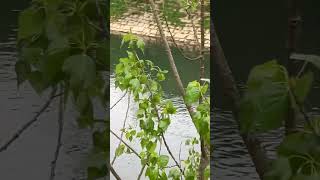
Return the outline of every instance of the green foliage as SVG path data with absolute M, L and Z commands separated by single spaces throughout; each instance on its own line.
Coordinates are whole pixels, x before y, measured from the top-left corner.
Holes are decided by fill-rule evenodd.
M 147 166 L 145 176 L 152 180 L 159 179 L 179 179 L 182 175 L 187 179 L 186 174 L 182 174 L 179 169 L 171 168 L 167 176 L 166 171 L 170 157 L 155 151 L 164 134 L 170 125 L 172 115 L 177 113 L 176 108 L 172 102 L 163 98 L 163 91 L 160 82 L 166 79 L 166 75 L 168 71 L 162 69 L 149 60 L 140 59 L 138 52 L 143 53 L 145 45 L 141 39 L 131 33 L 123 36 L 121 47 L 127 46 L 127 57 L 120 58 L 115 70 L 115 85 L 123 91 L 129 91 L 134 97 L 134 101 L 138 104 L 138 108 L 136 116 L 140 128 L 139 132 L 130 128 L 125 130 L 125 135 L 127 140 L 132 141 L 137 138 L 140 142 L 141 150 L 139 154 L 141 159 L 141 164 Z M 201 136 L 209 143 L 209 104 L 208 99 L 204 96 L 209 85 L 200 86 L 198 82 L 195 81 L 190 83 L 187 89 L 189 96 L 184 97 L 194 103 L 201 98 L 205 100 L 197 106 L 197 116 L 194 123 Z M 190 170 L 199 166 L 200 161 L 194 161 L 195 156 L 200 157 L 200 153 L 194 150 L 190 151 L 189 163 L 186 163 L 186 168 L 188 168 L 188 180 L 192 177 L 196 178 L 195 174 L 196 170 Z M 122 145 L 117 148 L 115 155 L 117 156 L 123 154 L 125 147 Z M 199 140 L 193 140 L 193 145 L 198 144 Z
M 107 51 L 107 37 L 104 36 L 105 26 L 106 22 L 101 22 L 107 19 L 107 6 L 106 1 L 100 0 L 33 0 L 28 8 L 21 12 L 19 18 L 18 38 L 19 58 L 16 67 L 18 86 L 27 80 L 39 95 L 46 90 L 52 88 L 62 85 L 63 89 L 65 105 L 70 97 L 72 97 L 73 103 L 79 113 L 77 120 L 81 128 L 90 127 L 93 131 L 93 153 L 98 153 L 104 161 L 100 166 L 93 166 L 88 168 L 88 179 L 96 179 L 107 175 L 106 161 L 109 147 L 108 117 L 101 122 L 105 125 L 101 128 L 96 128 L 92 99 L 99 98 L 105 108 L 108 100 L 108 82 L 102 79 L 102 75 L 109 71 L 109 63 Z
M 318 135 L 308 133 L 300 132 L 287 136 L 282 143 L 279 148 L 278 153 L 279 158 L 274 161 L 272 169 L 266 174 L 266 179 L 275 180 L 308 179 L 320 179 L 320 136 Z
M 250 73 L 247 83 L 247 88 L 246 90 L 240 106 L 240 110 L 241 132 L 259 132 L 277 128 L 281 126 L 287 114 L 288 105 L 289 97 L 289 85 L 286 71 L 283 66 L 279 65 L 276 61 L 271 61 L 254 67 Z
M 262 132 L 275 129 L 283 125 L 282 124 L 287 117 L 289 105 L 297 112 L 304 113 L 304 104 L 306 99 L 312 88 L 314 77 L 313 72 L 303 72 L 302 77 L 289 77 L 286 69 L 275 61 L 268 62 L 254 67 L 250 73 L 247 84 L 247 88 L 242 99 L 240 110 L 241 129 L 243 133 L 249 133 Z M 308 179 L 313 180 L 320 178 L 320 139 L 319 132 L 320 122 L 318 117 L 308 117 L 304 116 L 306 123 L 304 130 L 287 135 L 279 147 L 277 153 L 278 158 L 274 160 L 269 170 L 265 175 L 265 180 L 297 180 Z M 318 57 L 306 55 L 294 54 L 291 58 L 300 60 L 304 60 L 313 64 L 319 68 L 318 63 Z
M 194 180 L 192 179 L 197 179 L 198 173 L 198 171 L 197 171 L 199 167 L 201 155 L 199 152 L 195 151 L 195 150 L 194 146 L 199 144 L 199 140 L 196 138 L 194 138 L 186 140 L 186 145 L 189 146 L 188 153 L 189 155 L 187 159 L 182 162 L 185 164 L 185 179 L 189 179 Z M 207 176 L 206 180 L 208 178 Z
M 206 145 L 210 145 L 210 99 L 205 96 L 208 89 L 208 84 L 204 84 L 202 87 L 199 82 L 195 81 L 193 81 L 188 84 L 186 91 L 185 100 L 186 104 L 190 106 L 195 104 L 195 103 L 199 103 L 197 106 L 196 105 L 196 110 L 193 112 L 192 117 L 193 122 L 201 138 L 201 139 L 205 140 Z M 201 102 L 198 101 L 201 99 Z
M 160 13 L 167 21 L 175 26 L 179 26 L 181 27 L 185 26 L 185 22 L 181 21 L 183 17 L 184 19 L 187 15 L 185 11 L 188 10 L 192 15 L 196 15 L 200 8 L 199 1 L 195 0 L 164 0 L 160 6 Z M 110 0 L 111 9 L 110 16 L 115 19 L 122 17 L 124 13 L 142 13 L 146 11 L 149 12 L 150 10 L 149 6 L 146 1 L 140 0 Z M 205 20 L 205 29 L 210 29 L 210 17 L 206 15 Z M 205 10 L 209 13 L 210 4 L 208 0 L 205 4 Z

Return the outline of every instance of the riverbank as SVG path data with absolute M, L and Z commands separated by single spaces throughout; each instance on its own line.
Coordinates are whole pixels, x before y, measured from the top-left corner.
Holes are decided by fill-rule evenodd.
M 130 32 L 139 36 L 148 41 L 156 41 L 157 44 L 160 39 L 160 34 L 157 25 L 154 21 L 152 13 L 146 12 L 142 14 L 133 14 L 130 12 L 124 14 L 121 18 L 117 19 L 113 19 L 110 24 L 111 34 L 115 34 L 119 35 L 128 33 Z M 185 49 L 194 49 L 197 43 L 194 34 L 191 21 L 186 18 L 180 20 L 185 23 L 183 27 L 176 26 L 169 23 L 168 28 L 164 22 L 162 25 L 166 36 L 170 44 L 173 45 L 173 41 L 170 34 L 170 31 L 178 47 Z M 205 48 L 209 50 L 210 44 L 210 33 L 209 29 L 206 29 L 205 34 Z M 195 20 L 195 27 L 197 31 L 197 37 L 200 41 L 200 34 L 201 36 L 200 28 L 200 24 Z

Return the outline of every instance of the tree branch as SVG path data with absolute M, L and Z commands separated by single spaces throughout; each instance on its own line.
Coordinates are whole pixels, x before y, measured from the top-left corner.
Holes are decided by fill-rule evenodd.
M 141 178 L 143 173 L 146 166 L 147 165 L 144 165 L 141 170 L 138 176 L 137 180 L 140 180 Z
M 7 141 L 2 147 L 1 145 L 0 152 L 1 152 L 5 151 L 14 141 L 18 139 L 23 132 L 28 129 L 31 125 L 37 121 L 39 116 L 48 108 L 54 98 L 59 96 L 57 96 L 55 95 L 56 91 L 56 88 L 54 87 L 51 93 L 50 97 L 47 101 L 40 109 L 33 118 L 22 126 L 12 137 L 8 140 Z
M 174 157 L 169 147 L 163 134 L 162 133 L 162 138 L 166 148 L 168 152 L 176 164 L 182 174 L 184 174 L 184 173 L 180 165 Z
M 117 180 L 121 180 L 120 176 L 118 175 L 110 163 L 107 163 L 107 165 L 113 175 Z
M 124 129 L 125 128 L 128 115 L 130 107 L 130 94 L 129 92 L 128 98 L 127 111 L 126 112 L 124 121 L 122 129 Z M 111 165 L 113 165 L 116 159 L 116 155 L 115 155 L 111 163 Z M 124 132 L 125 131 L 121 131 L 120 139 L 121 138 L 122 140 Z M 121 145 L 121 141 L 119 141 L 119 143 L 117 147 L 119 147 Z
M 55 176 L 55 171 L 57 162 L 59 155 L 60 149 L 62 145 L 62 137 L 64 121 L 63 119 L 64 115 L 64 106 L 63 108 L 64 103 L 63 102 L 64 98 L 62 95 L 60 98 L 59 104 L 58 127 L 58 136 L 56 150 L 55 152 L 53 161 L 51 163 L 51 169 L 50 180 L 54 180 Z M 61 93 L 62 91 L 62 85 L 61 87 Z
M 119 140 L 126 146 L 137 156 L 141 159 L 141 156 L 136 152 L 138 151 L 136 151 L 122 139 L 115 133 L 110 129 L 110 132 Z
M 124 96 L 121 96 L 119 100 L 114 104 L 109 108 L 112 109 L 124 98 L 127 93 L 127 91 L 122 95 Z

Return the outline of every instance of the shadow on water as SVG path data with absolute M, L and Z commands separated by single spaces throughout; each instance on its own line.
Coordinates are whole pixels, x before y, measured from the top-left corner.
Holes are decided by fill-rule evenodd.
M 231 69 L 240 89 L 243 89 L 248 75 L 252 67 L 272 59 L 277 59 L 282 63 L 286 63 L 287 16 L 286 5 L 286 1 L 279 1 L 275 0 L 265 1 L 236 1 L 226 0 L 214 3 L 214 19 L 218 35 Z M 212 68 L 214 87 L 213 91 L 214 97 L 214 118 L 211 131 L 214 147 L 212 167 L 213 177 L 219 180 L 254 180 L 258 178 L 250 158 L 237 130 L 237 125 L 234 123 L 230 109 L 224 102 L 223 92 L 219 88 L 220 81 L 215 78 L 216 69 Z M 299 46 L 300 51 L 304 53 L 312 53 L 320 55 L 320 37 L 318 32 L 320 31 L 320 15 L 319 11 L 320 5 L 320 1 L 313 0 L 303 2 L 302 16 L 303 20 Z M 274 151 L 282 138 L 283 130 L 279 129 L 263 136 L 263 145 L 268 151 L 271 157 L 274 157 Z M 310 109 L 310 113 L 320 114 L 320 102 L 319 85 L 315 85 L 309 99 Z

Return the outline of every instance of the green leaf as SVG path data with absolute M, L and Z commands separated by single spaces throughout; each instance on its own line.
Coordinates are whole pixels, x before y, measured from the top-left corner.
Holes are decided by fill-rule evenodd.
M 29 64 L 36 65 L 38 62 L 43 52 L 44 51 L 40 48 L 34 48 L 24 47 L 21 52 L 22 59 L 29 63 Z
M 126 145 L 122 144 L 116 149 L 115 153 L 117 157 L 121 156 L 124 152 L 125 148 L 125 146 Z
M 66 59 L 63 66 L 63 71 L 70 75 L 70 80 L 71 86 L 75 88 L 80 87 L 88 88 L 89 87 L 95 82 L 96 74 L 96 70 L 94 61 L 89 56 L 81 54 L 77 55 L 74 55 Z
M 103 166 L 99 168 L 97 167 L 88 167 L 87 171 L 88 175 L 88 180 L 95 180 L 106 176 L 107 175 L 109 170 L 108 169 L 106 165 Z
M 137 47 L 144 53 L 145 44 L 143 40 L 139 38 L 137 41 Z
M 170 119 L 168 118 L 163 118 L 165 119 L 161 119 L 161 121 L 159 123 L 159 127 L 162 131 L 162 132 L 166 131 L 168 127 L 170 124 Z
M 174 180 L 180 180 L 180 176 L 181 176 L 180 172 L 177 168 L 174 168 L 170 169 L 168 177 L 173 179 Z
M 93 134 L 93 141 L 94 147 L 98 149 L 103 152 L 106 152 L 109 145 L 108 144 L 109 139 L 108 138 L 106 131 L 101 131 L 103 132 L 97 131 L 96 130 Z
M 159 172 L 158 168 L 152 167 L 149 166 L 146 171 L 145 175 L 148 177 L 149 177 L 150 180 L 156 180 L 158 176 Z
M 140 85 L 140 81 L 136 78 L 131 80 L 130 80 L 129 84 L 130 84 L 133 90 L 135 90 L 139 89 Z
M 172 101 L 167 101 L 165 107 L 165 113 L 170 114 L 175 114 L 176 113 L 176 109 L 173 105 Z
M 255 131 L 262 132 L 269 130 L 278 128 L 282 125 L 284 120 L 287 116 L 288 107 L 289 103 L 289 92 L 288 94 L 289 84 L 287 78 L 287 73 L 283 67 L 274 61 L 270 61 L 268 62 L 257 66 L 252 69 L 249 76 L 247 84 L 247 88 L 242 99 L 240 103 L 240 110 L 239 115 L 241 123 L 240 124 L 241 132 Z
M 150 153 L 154 152 L 155 149 L 157 145 L 155 142 L 149 141 L 147 145 L 146 146 L 147 151 Z
M 157 80 L 160 81 L 164 81 L 165 79 L 165 75 L 163 73 L 159 73 L 158 71 L 157 76 Z
M 305 99 L 309 93 L 312 87 L 312 84 L 314 77 L 312 72 L 308 72 L 302 77 L 296 80 L 296 84 L 293 89 L 294 94 L 296 95 L 297 99 L 300 103 L 303 103 Z
M 165 155 L 160 155 L 158 159 L 158 164 L 160 167 L 161 168 L 165 168 L 167 165 L 169 161 L 169 156 Z
M 56 52 L 51 54 L 47 54 L 43 56 L 43 57 L 39 63 L 39 69 L 40 71 L 43 75 L 44 81 L 48 82 L 50 84 L 55 84 L 55 82 L 56 82 L 63 79 L 64 78 L 62 70 L 62 68 L 65 58 L 68 57 L 68 51 L 58 51 Z
M 36 92 L 40 95 L 45 89 L 49 87 L 47 81 L 46 83 L 43 79 L 43 76 L 41 72 L 37 71 L 34 71 L 28 74 L 28 79 L 31 85 Z
M 265 175 L 265 179 L 268 180 L 289 180 L 292 175 L 292 173 L 290 165 L 288 159 L 283 157 L 280 157 L 272 163 L 272 169 L 268 171 Z
M 19 41 L 23 39 L 29 38 L 35 35 L 40 34 L 43 28 L 43 25 L 44 19 L 41 12 L 38 10 L 30 8 L 28 8 L 20 13 L 19 17 L 18 28 L 19 26 L 18 33 L 18 39 Z
M 193 103 L 198 102 L 199 99 L 201 94 L 200 93 L 200 83 L 196 81 L 191 81 L 193 82 L 189 82 L 188 86 L 187 86 L 185 98 L 186 104 L 191 105 Z
M 29 64 L 26 62 L 22 60 L 19 60 L 15 65 L 15 71 L 17 75 L 17 78 L 18 86 L 24 82 L 24 81 L 28 79 L 27 78 L 28 74 L 31 72 L 31 68 Z

